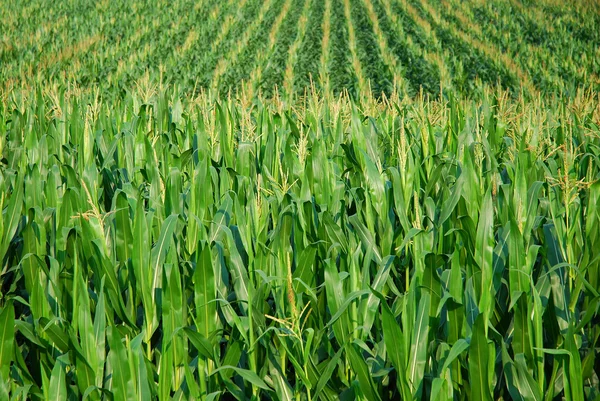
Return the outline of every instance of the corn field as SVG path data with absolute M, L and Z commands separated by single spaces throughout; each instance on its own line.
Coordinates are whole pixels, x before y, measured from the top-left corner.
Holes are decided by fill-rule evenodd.
M 440 0 L 279 0 L 128 1 L 0 2 L 0 401 L 263 400 L 600 401 L 600 32 L 600 7 L 596 1 Z
M 151 5 L 141 0 L 64 1 L 32 0 L 26 2 L 0 0 L 0 94 L 22 89 L 34 94 L 37 89 L 74 85 L 83 88 L 99 88 L 106 98 L 135 90 L 143 78 L 177 87 L 182 94 L 194 96 L 203 88 L 225 98 L 230 93 L 245 92 L 247 96 L 271 97 L 276 93 L 287 99 L 315 88 L 325 92 L 347 92 L 353 97 L 390 95 L 395 92 L 414 97 L 422 93 L 436 99 L 441 92 L 455 93 L 459 97 L 481 96 L 484 86 L 499 86 L 517 96 L 535 98 L 540 95 L 574 97 L 578 90 L 600 91 L 600 5 L 597 0 L 541 1 L 515 0 L 156 0 Z

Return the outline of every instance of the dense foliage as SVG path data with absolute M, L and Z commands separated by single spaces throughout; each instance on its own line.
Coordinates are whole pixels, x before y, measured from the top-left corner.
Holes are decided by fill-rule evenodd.
M 93 95 L 58 92 L 5 103 L 0 110 L 2 272 L 0 279 L 0 393 L 13 399 L 215 399 L 227 394 L 238 399 L 458 399 L 593 400 L 598 398 L 600 219 L 600 111 L 596 98 L 579 97 L 565 104 L 524 104 L 489 95 L 480 102 L 368 101 L 358 104 L 344 98 L 312 97 L 293 112 L 280 102 L 264 104 L 241 99 L 220 102 L 204 97 L 184 102 L 174 93 L 133 94 L 107 104 Z
M 513 0 L 196 0 L 0 1 L 0 400 L 107 400 L 434 400 L 599 401 L 600 395 L 600 9 L 597 1 Z

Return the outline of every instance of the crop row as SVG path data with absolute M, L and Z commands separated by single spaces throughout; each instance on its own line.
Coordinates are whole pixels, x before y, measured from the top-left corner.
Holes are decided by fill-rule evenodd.
M 305 36 L 298 50 L 297 60 L 294 67 L 294 91 L 301 93 L 305 88 L 309 88 L 312 82 L 319 84 L 320 63 L 323 37 L 323 30 L 322 23 L 324 18 L 325 6 L 325 1 L 319 1 L 313 0 L 308 15 L 308 22 Z
M 292 6 L 287 16 L 283 22 L 283 25 L 278 34 L 279 39 L 275 42 L 273 51 L 269 54 L 262 79 L 259 84 L 261 88 L 261 92 L 270 97 L 274 88 L 283 89 L 284 78 L 285 70 L 287 66 L 288 55 L 292 46 L 298 35 L 298 25 L 304 4 L 307 0 L 302 1 L 297 0 L 292 2 Z
M 409 84 L 413 94 L 417 94 L 422 87 L 425 93 L 434 96 L 439 93 L 439 73 L 434 66 L 428 63 L 421 54 L 415 52 L 413 47 L 403 40 L 404 32 L 398 32 L 395 28 L 394 21 L 390 21 L 381 0 L 373 0 L 374 8 L 378 16 L 382 31 L 386 33 L 386 38 L 390 48 L 399 61 L 400 65 L 404 68 L 404 75 Z M 408 18 L 399 8 L 394 8 L 395 15 L 399 18 L 400 24 L 411 38 L 421 38 L 426 36 L 415 30 L 414 22 Z
M 351 0 L 352 19 L 355 29 L 360 33 L 357 35 L 358 49 L 358 57 L 361 65 L 369 67 L 365 69 L 367 77 L 371 84 L 371 91 L 376 96 L 383 94 L 389 96 L 392 90 L 393 84 L 393 78 L 388 66 L 384 63 L 372 24 L 369 19 L 368 14 L 362 0 Z
M 531 78 L 535 85 L 543 91 L 566 92 L 572 92 L 572 88 L 586 88 L 593 84 L 594 78 L 589 74 L 596 74 L 591 55 L 594 50 L 575 40 L 568 39 L 568 43 L 562 41 L 571 36 L 558 27 L 549 32 L 534 21 L 525 22 L 523 14 L 514 19 L 514 14 L 507 7 L 491 4 L 484 6 L 472 6 L 474 11 L 466 10 L 469 18 L 481 21 L 482 32 L 478 35 L 480 40 L 485 38 L 493 46 L 497 46 L 500 51 L 505 52 L 512 56 Z M 447 11 L 443 11 L 449 19 L 454 19 L 454 26 L 465 26 Z M 551 55 L 563 51 L 567 57 L 554 59 Z M 447 10 L 447 6 L 440 9 Z M 575 58 L 579 61 L 574 62 Z
M 349 46 L 348 31 L 344 11 L 343 0 L 331 0 L 331 41 L 329 47 L 330 56 L 328 68 L 328 72 L 332 91 L 337 94 L 345 90 L 353 96 L 356 96 L 357 86 L 357 78 L 351 63 L 351 55 Z
M 446 89 L 473 95 L 480 82 L 485 85 L 500 85 L 517 93 L 523 85 L 528 92 L 571 94 L 578 89 L 598 89 L 600 73 L 595 24 L 599 17 L 593 12 L 584 15 L 583 8 L 567 5 L 561 7 L 506 1 L 460 4 L 436 0 L 420 2 L 352 0 L 349 15 L 345 14 L 345 3 L 334 0 L 331 8 L 329 32 L 327 77 L 333 91 L 338 93 L 345 89 L 354 94 L 365 89 L 365 79 L 374 93 L 389 93 L 394 77 L 405 80 L 410 93 L 415 94 L 422 88 L 431 95 L 438 94 L 441 79 Z M 99 86 L 108 94 L 111 88 L 125 90 L 147 74 L 157 83 L 161 76 L 180 86 L 184 92 L 212 87 L 221 92 L 236 88 L 243 81 L 251 81 L 253 72 L 268 74 L 256 83 L 265 94 L 282 84 L 290 49 L 296 35 L 300 4 L 293 2 L 293 11 L 282 20 L 271 49 L 274 59 L 265 58 L 265 40 L 278 13 L 280 2 L 266 10 L 256 32 L 246 31 L 260 16 L 261 2 L 250 0 L 234 3 L 208 0 L 195 4 L 189 1 L 159 2 L 148 8 L 139 2 L 115 2 L 93 5 L 80 1 L 62 3 L 40 0 L 26 4 L 20 2 L 4 6 L 0 49 L 4 93 L 11 87 L 67 78 L 81 87 Z M 318 87 L 322 87 L 323 71 L 319 46 L 323 39 L 324 2 L 310 5 L 306 35 L 297 49 L 293 69 L 295 91 L 301 94 L 310 84 L 310 75 Z M 554 24 L 538 19 L 546 13 Z M 356 41 L 349 43 L 350 26 Z

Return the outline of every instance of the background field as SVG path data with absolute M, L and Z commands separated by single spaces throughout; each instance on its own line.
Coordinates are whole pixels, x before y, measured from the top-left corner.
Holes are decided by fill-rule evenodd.
M 95 86 L 128 90 L 148 72 L 152 81 L 178 85 L 186 94 L 204 87 L 221 94 L 240 89 L 240 81 L 246 81 L 247 90 L 271 96 L 276 87 L 283 93 L 303 92 L 312 79 L 317 88 L 328 88 L 337 94 L 344 89 L 354 96 L 372 91 L 374 95 L 390 94 L 394 85 L 414 96 L 423 88 L 424 93 L 437 97 L 441 87 L 463 95 L 473 95 L 484 84 L 530 95 L 573 94 L 576 89 L 600 89 L 600 18 L 598 2 L 580 0 L 571 2 L 503 0 L 483 1 L 436 0 L 273 0 L 131 1 L 63 1 L 34 0 L 26 2 L 2 1 L 0 9 L 0 55 L 2 87 L 46 87 L 52 82 L 75 81 L 80 87 Z
M 412 0 L 256 0 L 147 2 L 135 1 L 0 2 L 0 400 L 349 400 L 600 401 L 600 8 L 597 2 Z

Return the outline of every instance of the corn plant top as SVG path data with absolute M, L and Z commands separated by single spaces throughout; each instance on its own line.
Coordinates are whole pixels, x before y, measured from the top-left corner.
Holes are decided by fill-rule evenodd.
M 486 93 L 481 102 L 450 100 L 433 102 L 392 99 L 385 105 L 371 99 L 356 103 L 344 97 L 308 97 L 303 107 L 289 108 L 283 102 L 240 99 L 180 98 L 170 91 L 148 94 L 141 91 L 107 103 L 97 96 L 60 90 L 0 104 L 0 400 L 349 400 L 597 400 L 599 396 L 600 298 L 600 109 L 597 97 L 578 96 L 567 103 L 528 103 Z
M 315 88 L 336 93 L 347 91 L 353 96 L 390 94 L 397 87 L 411 97 L 422 92 L 435 97 L 442 91 L 452 91 L 462 96 L 479 94 L 482 86 L 496 86 L 531 97 L 552 94 L 572 96 L 579 89 L 600 89 L 600 13 L 597 1 L 576 0 L 567 2 L 506 0 L 477 1 L 443 0 L 187 0 L 132 1 L 34 0 L 0 2 L 0 86 L 5 93 L 20 88 L 34 92 L 37 84 L 50 85 L 68 80 L 81 88 L 100 87 L 102 91 L 127 91 L 147 75 L 153 81 L 178 86 L 185 94 L 208 90 L 215 94 L 244 91 L 271 97 L 277 92 L 291 96 Z

